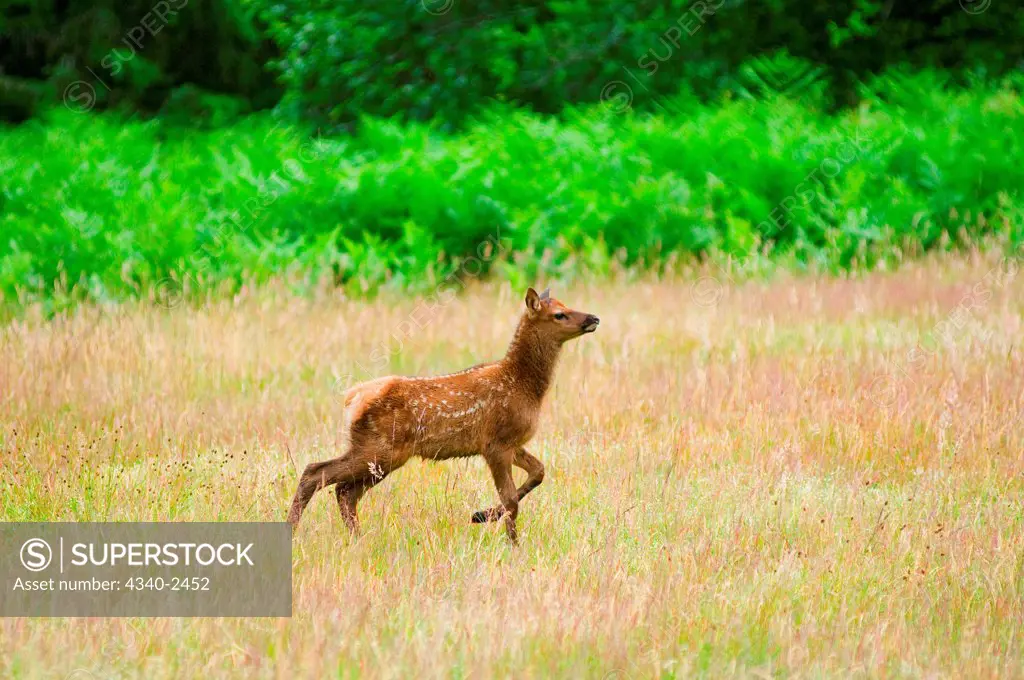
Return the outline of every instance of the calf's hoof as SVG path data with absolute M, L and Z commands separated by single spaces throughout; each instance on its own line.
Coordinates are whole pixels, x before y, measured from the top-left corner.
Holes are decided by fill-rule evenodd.
M 487 510 L 475 512 L 472 516 L 472 523 L 483 523 L 494 522 L 500 520 L 504 514 L 504 510 L 499 507 L 497 508 L 491 508 Z

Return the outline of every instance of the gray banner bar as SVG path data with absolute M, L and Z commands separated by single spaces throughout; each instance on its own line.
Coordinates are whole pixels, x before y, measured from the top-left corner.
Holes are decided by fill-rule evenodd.
M 109 617 L 207 617 L 231 616 L 290 617 L 292 605 L 291 527 L 285 523 L 124 523 L 0 523 L 0 616 Z

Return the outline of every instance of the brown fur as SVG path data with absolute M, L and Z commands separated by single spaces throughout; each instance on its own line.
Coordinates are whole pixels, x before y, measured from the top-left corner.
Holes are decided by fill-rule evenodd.
M 356 507 L 363 494 L 414 456 L 434 460 L 480 455 L 485 458 L 499 493 L 500 506 L 473 514 L 472 522 L 494 521 L 505 516 L 507 534 L 514 544 L 517 540 L 516 523 L 519 501 L 544 480 L 544 465 L 523 448 L 536 432 L 540 407 L 552 379 L 562 343 L 596 329 L 599 321 L 595 316 L 569 309 L 545 293 L 539 296 L 532 288 L 527 291 L 526 308 L 504 359 L 479 365 L 455 374 L 429 378 L 384 377 L 354 386 L 345 393 L 347 451 L 337 458 L 305 467 L 287 519 L 296 528 L 307 503 L 318 490 L 334 484 L 341 515 L 352 530 L 358 530 Z M 528 472 L 526 483 L 516 489 L 511 472 L 512 464 Z

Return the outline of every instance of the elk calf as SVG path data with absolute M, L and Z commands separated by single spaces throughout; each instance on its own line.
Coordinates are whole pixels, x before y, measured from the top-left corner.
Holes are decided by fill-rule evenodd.
M 345 392 L 346 450 L 339 458 L 308 465 L 302 474 L 287 520 L 296 528 L 307 504 L 318 490 L 335 484 L 338 506 L 345 521 L 354 532 L 358 527 L 356 507 L 363 494 L 414 456 L 434 460 L 481 455 L 486 460 L 498 491 L 501 505 L 472 514 L 473 523 L 495 521 L 504 516 L 507 534 L 513 543 L 517 542 L 516 521 L 519 501 L 544 480 L 544 465 L 523 448 L 536 431 L 540 407 L 551 382 L 561 347 L 567 341 L 598 329 L 598 317 L 570 309 L 544 292 L 539 295 L 531 287 L 526 294 L 526 307 L 504 359 L 476 366 L 455 374 L 428 378 L 384 377 L 357 385 Z M 517 490 L 511 471 L 512 464 L 528 472 L 528 479 Z

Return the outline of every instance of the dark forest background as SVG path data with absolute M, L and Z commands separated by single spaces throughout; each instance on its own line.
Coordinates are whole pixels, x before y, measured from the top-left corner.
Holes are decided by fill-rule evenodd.
M 378 3 L 281 0 L 51 1 L 8 0 L 0 18 L 0 101 L 4 119 L 18 121 L 32 115 L 38 105 L 56 101 L 71 82 L 101 78 L 97 108 L 121 106 L 147 114 L 210 116 L 206 93 L 232 97 L 231 109 L 241 112 L 283 105 L 297 115 L 320 123 L 345 124 L 365 115 L 444 120 L 453 124 L 494 99 L 555 114 L 567 105 L 598 101 L 607 82 L 627 77 L 626 67 L 645 80 L 635 91 L 635 107 L 688 86 L 705 98 L 727 91 L 785 90 L 812 81 L 826 84 L 833 106 L 851 106 L 858 100 L 857 83 L 894 65 L 942 67 L 959 80 L 995 76 L 1020 67 L 1024 58 L 1024 12 L 1017 3 L 997 0 L 879 1 L 716 0 L 684 2 L 642 0 L 628 4 L 575 0 L 555 2 L 458 2 L 454 0 L 393 0 Z M 101 65 L 112 50 L 136 56 L 116 76 Z

